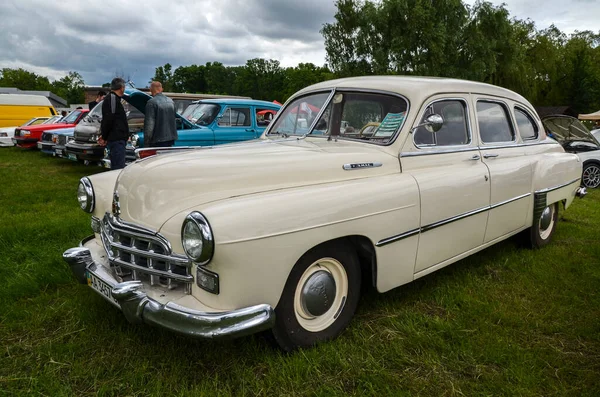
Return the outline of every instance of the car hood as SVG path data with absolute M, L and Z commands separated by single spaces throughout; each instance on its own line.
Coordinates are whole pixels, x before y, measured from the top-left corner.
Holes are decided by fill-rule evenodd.
M 59 124 L 42 124 L 33 126 L 19 127 L 20 130 L 26 130 L 34 132 L 44 131 L 57 129 L 64 128 L 74 127 L 76 125 L 74 124 L 66 124 L 63 123 Z
M 69 128 L 65 128 L 57 129 L 52 131 L 53 134 L 61 135 L 65 135 L 69 136 L 73 135 L 75 127 L 71 127 Z
M 126 221 L 157 230 L 171 217 L 186 209 L 199 209 L 203 204 L 229 198 L 275 190 L 396 173 L 400 171 L 398 159 L 386 153 L 377 146 L 363 143 L 332 141 L 317 138 L 299 139 L 273 140 L 269 139 L 234 145 L 225 145 L 212 148 L 204 148 L 169 154 L 160 154 L 131 164 L 122 171 L 116 184 L 121 212 L 121 218 Z M 382 163 L 380 167 L 366 167 L 353 170 L 343 170 L 344 164 Z
M 0 128 L 0 132 L 10 133 L 14 133 L 15 129 L 20 127 L 18 126 L 13 126 L 9 127 L 4 127 Z
M 578 119 L 568 116 L 556 115 L 558 116 L 548 116 L 541 118 L 544 125 L 551 133 L 553 138 L 563 144 L 569 141 L 579 140 L 588 141 L 600 145 L 600 143 Z

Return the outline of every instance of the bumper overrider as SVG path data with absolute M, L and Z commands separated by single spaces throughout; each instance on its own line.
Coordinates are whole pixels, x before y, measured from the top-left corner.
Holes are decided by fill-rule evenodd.
M 90 249 L 83 247 L 84 243 L 95 237 L 91 236 L 83 241 L 80 247 L 69 249 L 63 253 L 63 258 L 70 266 L 76 278 L 80 283 L 89 284 L 91 275 L 102 280 L 110 290 L 110 294 L 94 290 L 117 305 L 130 323 L 144 323 L 160 327 L 186 336 L 212 339 L 217 338 L 238 337 L 262 331 L 273 327 L 275 316 L 272 306 L 265 304 L 261 304 L 230 311 L 216 312 L 207 312 L 191 309 L 172 302 L 163 304 L 151 298 L 144 290 L 145 286 L 141 281 L 127 281 L 119 283 L 113 276 L 110 269 L 94 261 Z
M 65 145 L 65 150 L 64 150 L 67 154 L 71 154 L 77 157 L 78 161 L 79 160 L 101 161 L 104 157 L 105 151 L 105 147 L 101 146 L 97 144 L 87 143 L 71 142 Z

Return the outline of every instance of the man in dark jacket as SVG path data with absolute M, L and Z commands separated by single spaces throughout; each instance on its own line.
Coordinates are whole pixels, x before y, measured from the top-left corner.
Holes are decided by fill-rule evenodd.
M 99 144 L 108 147 L 111 164 L 111 169 L 121 169 L 125 167 L 126 149 L 126 142 L 129 137 L 129 131 L 126 113 L 121 103 L 121 99 L 124 94 L 125 88 L 125 81 L 121 78 L 114 78 L 111 83 L 111 91 L 102 104 L 102 118 L 100 130 L 101 136 L 98 140 Z
M 144 138 L 145 142 L 144 146 L 149 147 L 172 147 L 178 136 L 176 126 L 176 114 L 174 102 L 169 98 L 162 94 L 163 89 L 161 82 L 153 81 L 150 86 L 150 91 L 153 97 L 147 103 L 145 108 L 144 131 Z
M 97 94 L 96 98 L 95 100 L 88 103 L 89 110 L 91 111 L 99 102 L 103 100 L 106 95 L 107 94 L 103 91 L 99 91 Z

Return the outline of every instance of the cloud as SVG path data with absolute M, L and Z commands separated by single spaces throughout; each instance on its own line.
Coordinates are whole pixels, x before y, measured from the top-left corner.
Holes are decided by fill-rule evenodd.
M 335 10 L 334 0 L 183 0 L 169 2 L 162 0 L 146 0 L 142 3 L 120 0 L 85 1 L 81 0 L 1 0 L 0 5 L 2 20 L 2 34 L 0 38 L 0 67 L 22 67 L 53 78 L 59 78 L 71 69 L 80 72 L 87 84 L 101 84 L 108 81 L 118 72 L 131 77 L 139 85 L 145 85 L 154 73 L 154 68 L 169 62 L 175 67 L 217 61 L 229 65 L 242 65 L 249 59 L 259 57 L 279 60 L 283 66 L 293 66 L 301 62 L 312 62 L 321 66 L 325 61 L 324 41 L 319 31 L 325 22 L 333 22 Z M 596 15 L 600 12 L 600 3 L 595 0 L 577 0 L 573 5 L 557 0 L 493 0 L 494 4 L 506 3 L 511 15 L 522 19 L 531 18 L 540 29 L 553 23 L 568 34 L 576 30 L 597 29 Z M 476 0 L 466 0 L 469 5 Z
M 154 68 L 169 62 L 174 66 L 205 63 L 211 61 L 217 61 L 229 65 L 240 65 L 253 58 L 260 57 L 277 59 L 286 67 L 302 62 L 324 63 L 325 55 L 323 40 L 319 32 L 322 25 L 333 20 L 335 8 L 332 0 L 305 0 L 301 2 L 285 0 L 250 0 L 243 2 L 232 0 L 181 0 L 177 2 L 165 2 L 161 0 L 147 0 L 142 4 L 115 0 L 91 1 L 63 0 L 59 2 L 36 0 L 4 0 L 0 4 L 0 15 L 4 15 L 0 40 L 0 67 L 23 67 L 33 71 L 46 71 L 45 75 L 55 78 L 70 70 L 80 71 L 87 84 L 101 84 L 109 80 L 118 72 L 131 76 L 138 85 L 145 85 L 154 73 Z

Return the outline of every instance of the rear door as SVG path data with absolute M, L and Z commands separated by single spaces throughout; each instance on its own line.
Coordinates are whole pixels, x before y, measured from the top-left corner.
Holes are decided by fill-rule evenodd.
M 488 223 L 485 238 L 486 243 L 499 238 L 526 226 L 532 200 L 531 194 L 533 174 L 531 160 L 526 154 L 526 149 L 519 141 L 511 114 L 511 108 L 509 104 L 502 100 L 495 98 L 475 97 L 477 126 L 481 143 L 480 148 L 483 161 L 489 170 L 491 183 L 490 188 L 490 209 Z

